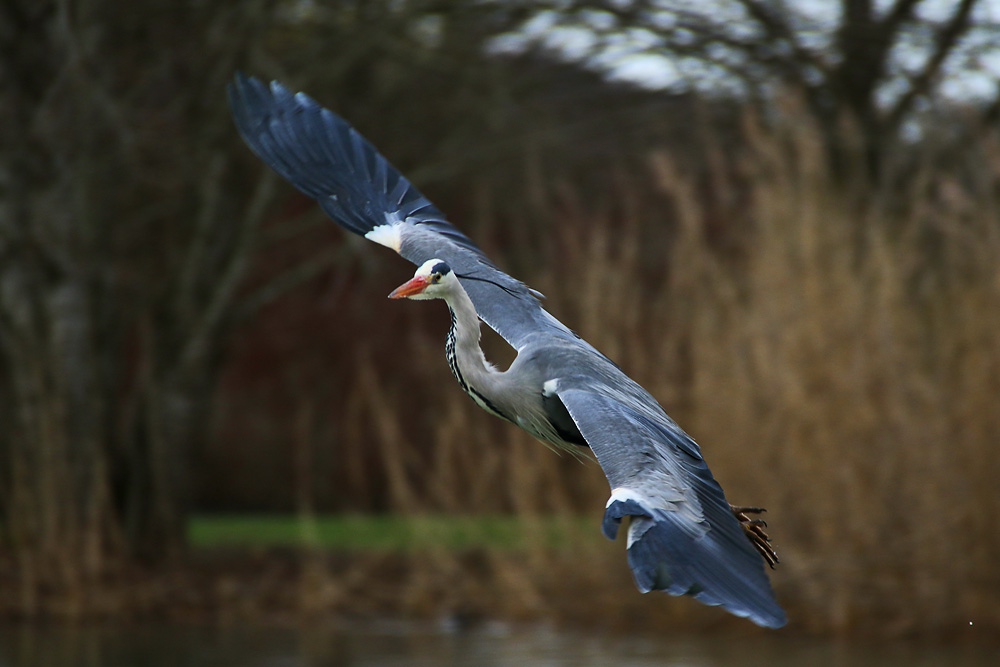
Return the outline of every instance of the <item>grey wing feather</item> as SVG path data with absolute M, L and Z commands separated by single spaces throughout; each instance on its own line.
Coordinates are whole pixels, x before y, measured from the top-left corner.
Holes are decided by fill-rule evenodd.
M 720 605 L 732 613 L 766 627 L 779 627 L 785 624 L 785 614 L 776 601 L 760 558 L 743 532 L 693 440 L 662 413 L 642 401 L 610 395 L 597 388 L 559 388 L 559 396 L 602 467 L 613 489 L 605 514 L 602 529 L 613 540 L 622 517 L 629 516 L 627 556 L 637 585 L 641 591 L 662 590 L 674 595 L 689 594 L 709 605 Z
M 237 128 L 245 142 L 265 162 L 306 195 L 314 198 L 331 218 L 348 230 L 362 236 L 388 224 L 399 224 L 399 254 L 418 265 L 434 257 L 446 261 L 459 275 L 481 318 L 516 348 L 521 349 L 533 335 L 554 335 L 590 347 L 543 309 L 531 289 L 500 270 L 469 238 L 447 221 L 444 215 L 346 121 L 302 93 L 294 94 L 277 82 L 268 83 L 238 73 L 228 88 L 229 101 Z
M 437 230 L 452 241 L 471 250 L 478 251 L 472 241 L 445 221 L 445 216 L 393 167 L 347 122 L 303 93 L 294 94 L 277 82 L 268 83 L 238 73 L 227 89 L 229 102 L 238 131 L 251 149 L 266 163 L 305 194 L 316 199 L 324 210 L 346 229 L 362 235 L 394 218 L 425 224 L 444 223 Z

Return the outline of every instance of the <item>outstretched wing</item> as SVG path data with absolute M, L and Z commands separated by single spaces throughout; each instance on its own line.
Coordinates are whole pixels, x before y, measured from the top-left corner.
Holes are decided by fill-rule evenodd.
M 520 282 L 498 269 L 469 238 L 447 221 L 442 212 L 426 198 L 363 137 L 343 119 L 302 93 L 293 94 L 278 82 L 267 83 L 238 73 L 228 88 L 229 101 L 237 128 L 247 144 L 260 158 L 301 191 L 317 200 L 324 211 L 342 227 L 386 246 L 418 265 L 435 257 L 450 263 L 470 296 L 481 319 L 519 350 L 531 336 L 553 335 L 587 345 L 542 308 L 534 293 Z
M 569 387 L 556 392 L 598 460 L 612 487 L 602 526 L 605 535 L 614 540 L 621 518 L 629 517 L 627 555 L 637 587 L 643 592 L 660 589 L 674 595 L 690 594 L 707 605 L 720 605 L 737 616 L 745 617 L 764 627 L 781 627 L 787 618 L 775 599 L 761 559 L 733 515 L 721 489 L 705 463 L 695 442 L 665 415 L 623 395 L 622 399 L 590 389 Z

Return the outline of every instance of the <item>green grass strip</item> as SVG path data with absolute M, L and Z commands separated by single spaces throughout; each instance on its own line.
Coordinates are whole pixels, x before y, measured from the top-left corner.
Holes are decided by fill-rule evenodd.
M 198 515 L 189 520 L 187 533 L 189 543 L 193 548 L 304 546 L 333 550 L 369 552 L 404 552 L 445 548 L 455 550 L 475 548 L 503 549 L 550 548 L 571 548 L 600 534 L 594 519 L 577 517 L 541 517 L 529 518 L 504 516 L 428 515 L 411 516 L 389 515 L 320 515 L 310 519 L 292 515 L 239 515 Z

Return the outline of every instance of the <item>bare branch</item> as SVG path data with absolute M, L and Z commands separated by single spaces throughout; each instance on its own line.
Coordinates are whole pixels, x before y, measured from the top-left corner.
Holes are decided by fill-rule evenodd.
M 246 320 L 253 317 L 265 306 L 273 302 L 291 290 L 309 281 L 332 267 L 342 264 L 355 251 L 351 244 L 345 244 L 320 253 L 307 260 L 298 262 L 290 268 L 269 280 L 239 303 L 234 318 L 239 321 Z
M 780 12 L 776 12 L 759 0 L 738 0 L 745 8 L 750 16 L 756 20 L 764 29 L 767 35 L 773 40 L 782 40 L 793 50 L 790 57 L 796 67 L 790 67 L 788 71 L 802 72 L 800 64 L 804 64 L 815 69 L 826 77 L 829 73 L 828 67 L 824 61 L 810 50 L 803 46 L 796 32 Z
M 225 158 L 222 154 L 216 154 L 209 161 L 202 180 L 201 204 L 190 244 L 183 263 L 179 270 L 180 275 L 175 292 L 176 312 L 181 315 L 193 318 L 195 306 L 199 296 L 203 294 L 203 286 L 198 283 L 198 278 L 205 270 L 205 264 L 209 251 L 214 228 L 217 223 L 218 208 Z
M 211 297 L 193 325 L 179 356 L 178 373 L 182 374 L 199 362 L 209 350 L 209 342 L 216 333 L 230 307 L 237 288 L 243 278 L 254 246 L 256 232 L 263 218 L 277 181 L 275 174 L 268 170 L 262 176 L 255 190 L 240 230 L 239 237 L 224 270 L 213 283 Z
M 936 34 L 934 50 L 919 74 L 911 79 L 910 88 L 896 103 L 886 117 L 885 126 L 890 132 L 895 132 L 918 98 L 926 94 L 939 73 L 943 63 L 953 51 L 960 38 L 968 31 L 971 25 L 970 17 L 972 10 L 979 0 L 962 0 L 950 19 Z
M 881 23 L 882 31 L 886 34 L 894 34 L 901 28 L 902 24 L 911 20 L 914 18 L 914 8 L 924 0 L 898 0 L 889 12 L 887 12 Z

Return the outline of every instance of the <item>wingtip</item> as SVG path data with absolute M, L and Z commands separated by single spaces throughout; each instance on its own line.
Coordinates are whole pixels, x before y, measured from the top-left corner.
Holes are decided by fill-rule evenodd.
M 760 627 L 771 629 L 777 629 L 787 625 L 787 615 L 774 599 L 756 600 L 752 609 L 745 606 L 734 606 L 723 603 L 719 606 L 736 616 L 747 619 Z
M 748 618 L 759 626 L 771 629 L 778 629 L 784 627 L 787 623 L 787 617 L 783 610 L 779 610 L 780 614 L 765 616 L 767 617 L 761 617 L 757 616 Z
M 257 77 L 249 76 L 238 70 L 227 84 L 227 99 L 238 130 L 246 139 L 253 129 L 254 113 L 255 108 L 260 108 L 267 95 L 267 85 Z
M 678 517 L 669 513 L 647 510 L 646 517 L 633 521 L 630 531 L 630 544 L 627 550 L 628 561 L 637 587 L 642 593 L 658 590 L 674 595 L 689 595 L 708 606 L 719 606 L 736 616 L 747 619 L 761 627 L 778 628 L 786 624 L 788 618 L 776 601 L 759 557 L 748 550 L 723 548 L 710 536 L 699 537 Z
M 242 70 L 237 70 L 234 74 L 232 78 L 227 84 L 227 91 L 231 99 L 236 96 L 242 97 L 251 88 L 262 83 L 259 79 L 253 76 L 245 74 Z
M 751 611 L 730 609 L 723 605 L 723 608 L 735 615 L 746 619 L 761 627 L 769 629 L 778 629 L 787 625 L 787 617 L 784 611 L 775 604 L 768 607 Z

